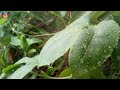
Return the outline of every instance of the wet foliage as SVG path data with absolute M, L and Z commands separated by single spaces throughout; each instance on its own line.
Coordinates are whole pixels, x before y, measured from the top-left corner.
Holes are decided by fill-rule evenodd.
M 3 79 L 120 79 L 120 47 L 119 42 L 120 42 L 119 38 L 120 34 L 120 11 L 1 11 L 0 22 L 0 78 Z

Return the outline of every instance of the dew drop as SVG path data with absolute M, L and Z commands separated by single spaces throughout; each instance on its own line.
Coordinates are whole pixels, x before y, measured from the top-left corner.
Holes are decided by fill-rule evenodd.
M 102 41 L 100 38 L 99 41 Z
M 83 59 L 81 59 L 80 63 L 82 64 L 83 63 Z
M 90 54 L 88 57 L 91 58 Z
M 98 64 L 99 67 L 101 64 L 100 60 L 97 64 Z
M 95 65 L 94 67 L 93 65 L 93 69 L 96 69 Z
M 111 49 L 111 46 L 107 47 L 110 49 Z
M 89 71 L 86 69 L 84 69 L 84 72 L 87 73 Z
M 84 41 L 86 42 L 88 40 L 85 39 Z
M 108 35 L 108 33 L 105 33 L 105 35 Z
M 99 49 L 97 49 L 97 52 L 99 52 Z
M 104 50 L 104 53 L 106 53 L 106 50 Z
M 90 33 L 87 33 L 88 36 Z

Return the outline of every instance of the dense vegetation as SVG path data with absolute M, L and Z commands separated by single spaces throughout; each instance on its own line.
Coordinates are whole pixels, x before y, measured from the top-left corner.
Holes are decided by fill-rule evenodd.
M 10 16 L 5 18 L 1 17 L 3 12 L 1 12 L 0 23 L 0 78 L 3 79 L 119 79 L 120 77 L 120 42 L 119 38 L 120 34 L 120 11 L 10 11 Z

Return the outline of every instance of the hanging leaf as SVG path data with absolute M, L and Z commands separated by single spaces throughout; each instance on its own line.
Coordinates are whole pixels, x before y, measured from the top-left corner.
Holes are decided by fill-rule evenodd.
M 71 70 L 74 78 L 81 78 L 81 76 L 95 69 L 106 61 L 106 60 L 111 54 L 113 50 L 116 45 L 119 38 L 120 28 L 118 24 L 115 21 L 111 20 L 107 20 L 109 21 L 104 21 L 100 22 L 96 27 L 95 25 L 95 30 L 94 34 L 93 33 L 94 30 L 90 30 L 89 28 L 85 30 L 81 30 L 83 31 L 83 35 L 82 32 L 80 34 L 77 40 L 73 46 L 70 50 L 69 61 Z M 91 34 L 90 31 L 92 32 Z M 85 34 L 87 34 L 88 32 L 88 35 Z M 85 32 L 86 30 L 86 33 Z
M 53 62 L 66 53 L 67 50 L 68 52 L 68 50 L 74 43 L 78 35 L 82 30 L 82 28 L 83 28 L 89 24 L 90 17 L 90 13 L 92 12 L 88 12 L 80 18 L 78 19 L 68 26 L 63 30 L 62 31 L 57 33 L 47 41 L 47 42 L 41 51 L 40 55 L 38 57 L 38 67 L 45 65 L 48 65 Z
M 35 56 L 36 57 L 30 58 L 27 57 L 23 58 L 16 63 L 17 64 L 25 63 L 26 64 L 16 70 L 12 75 L 12 76 L 8 78 L 13 79 L 18 79 L 22 78 L 27 74 L 36 66 L 41 67 L 39 66 L 50 65 L 48 64 L 52 63 L 60 57 L 65 54 L 68 49 L 73 45 L 75 40 L 76 40 L 76 39 L 79 31 L 80 33 L 82 29 L 83 28 L 89 24 L 90 16 L 91 11 L 90 13 L 89 11 L 84 14 L 86 15 L 84 15 L 72 23 L 63 30 L 60 32 L 59 32 L 50 39 L 48 41 L 44 47 L 43 48 L 40 54 Z
M 29 46 L 27 41 L 25 35 L 22 35 L 20 36 L 21 44 L 22 49 L 26 51 L 26 53 L 29 49 Z

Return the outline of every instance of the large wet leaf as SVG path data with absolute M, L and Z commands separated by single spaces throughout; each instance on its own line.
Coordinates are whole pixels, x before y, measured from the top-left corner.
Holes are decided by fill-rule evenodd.
M 111 54 L 113 50 L 116 45 L 119 38 L 120 28 L 118 24 L 115 21 L 111 20 L 107 20 L 109 21 L 104 21 L 100 22 L 97 26 L 94 26 L 94 29 L 90 29 L 90 28 L 83 30 L 82 31 L 79 35 L 78 39 L 77 40 L 70 50 L 69 61 L 71 70 L 74 78 L 81 78 L 82 76 L 83 75 L 95 69 L 106 61 L 106 60 Z M 95 33 L 94 31 L 95 28 Z
M 80 18 L 75 21 L 71 24 L 66 27 L 65 29 L 60 32 L 59 32 L 49 39 L 41 51 L 40 55 L 38 57 L 38 62 L 39 62 L 38 66 L 47 65 L 48 65 L 53 62 L 66 53 L 66 52 L 74 43 L 78 35 L 82 30 L 82 28 L 88 25 L 89 23 L 90 17 L 90 13 L 92 12 L 88 12 Z
M 42 52 L 38 55 L 32 58 L 28 58 L 28 57 L 23 58 L 16 63 L 17 64 L 25 63 L 26 64 L 16 70 L 12 75 L 12 76 L 8 78 L 12 79 L 18 79 L 22 78 L 31 71 L 34 67 L 38 65 L 38 67 L 46 65 L 50 65 L 48 64 L 52 63 L 67 52 L 70 47 L 74 44 L 74 42 L 76 39 L 78 35 L 82 30 L 82 28 L 86 27 L 89 23 L 90 17 L 90 13 L 92 12 L 86 12 L 85 14 L 75 21 L 68 26 L 63 30 L 59 32 L 49 39 L 48 41 L 41 51 Z

